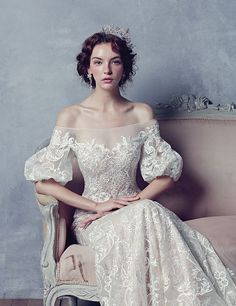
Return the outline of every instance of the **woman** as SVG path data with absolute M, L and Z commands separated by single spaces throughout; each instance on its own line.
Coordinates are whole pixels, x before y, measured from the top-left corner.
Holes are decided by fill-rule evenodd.
M 105 27 L 102 31 L 94 34 L 83 42 L 82 50 L 77 57 L 78 62 L 77 69 L 80 76 L 94 89 L 90 96 L 78 104 L 66 107 L 60 113 L 49 145 L 28 159 L 25 166 L 25 175 L 27 179 L 36 182 L 36 190 L 40 193 L 53 196 L 63 203 L 76 207 L 72 228 L 80 244 L 90 245 L 96 252 L 96 274 L 101 305 L 128 305 L 184 305 L 188 306 L 207 305 L 236 305 L 236 286 L 230 274 L 218 257 L 206 238 L 186 225 L 173 213 L 154 200 L 159 194 L 163 192 L 179 179 L 182 168 L 182 158 L 160 137 L 158 123 L 149 104 L 132 102 L 121 95 L 120 90 L 134 75 L 135 55 L 127 32 L 119 28 Z M 72 177 L 71 156 L 75 154 L 85 182 L 85 187 L 82 196 L 74 193 L 64 186 Z M 145 189 L 140 190 L 136 182 L 136 171 L 139 163 L 144 181 L 149 183 Z

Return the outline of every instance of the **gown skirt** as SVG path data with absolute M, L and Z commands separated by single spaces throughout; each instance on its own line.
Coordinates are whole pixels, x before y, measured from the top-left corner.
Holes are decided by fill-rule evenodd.
M 82 229 L 79 224 L 91 214 L 84 213 L 75 215 L 72 228 L 79 243 L 83 245 L 89 245 L 95 250 L 96 274 L 101 306 L 144 306 L 148 305 L 157 306 L 211 306 L 236 305 L 236 287 L 232 272 L 225 267 L 208 240 L 201 234 L 187 225 L 172 212 L 156 201 L 145 199 L 132 202 L 133 203 L 92 222 L 87 228 Z

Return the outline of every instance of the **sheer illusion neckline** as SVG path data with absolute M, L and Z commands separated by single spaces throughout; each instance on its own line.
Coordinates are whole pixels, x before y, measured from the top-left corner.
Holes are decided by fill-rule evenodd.
M 156 118 L 154 118 L 142 123 L 133 123 L 119 126 L 111 127 L 83 127 L 79 128 L 69 127 L 65 127 L 57 125 L 54 127 L 60 129 L 77 130 L 99 130 L 116 129 L 120 129 L 135 126 L 139 126 L 137 125 L 143 126 L 148 125 L 148 126 L 157 122 Z

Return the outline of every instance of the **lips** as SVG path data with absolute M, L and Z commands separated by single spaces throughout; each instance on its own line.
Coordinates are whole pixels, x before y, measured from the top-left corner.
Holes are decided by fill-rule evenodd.
M 102 79 L 102 81 L 112 81 L 114 79 L 110 78 L 106 78 Z

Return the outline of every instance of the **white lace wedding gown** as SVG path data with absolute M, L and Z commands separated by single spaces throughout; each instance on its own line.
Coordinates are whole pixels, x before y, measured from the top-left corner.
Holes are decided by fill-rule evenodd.
M 91 213 L 77 209 L 75 213 L 72 227 L 79 243 L 92 246 L 96 255 L 96 275 L 101 306 L 143 306 L 147 305 L 158 306 L 191 306 L 206 305 L 213 306 L 236 305 L 236 285 L 230 272 L 222 263 L 209 242 L 205 237 L 185 224 L 173 213 L 155 201 L 147 199 L 135 201 L 132 205 L 122 208 L 94 221 L 85 229 L 80 228 L 80 222 Z M 177 181 L 181 173 L 182 167 L 182 158 L 160 137 L 158 123 L 155 118 L 142 124 L 84 129 L 79 129 L 55 127 L 49 146 L 41 150 L 26 161 L 25 173 L 26 179 L 34 181 L 52 178 L 63 184 L 72 179 L 71 157 L 75 154 L 85 182 L 84 197 L 101 202 L 113 197 L 132 195 L 140 190 L 136 183 L 136 172 L 139 162 L 142 175 L 145 181 L 150 182 L 157 176 L 167 175 Z

